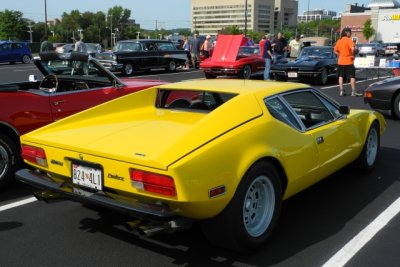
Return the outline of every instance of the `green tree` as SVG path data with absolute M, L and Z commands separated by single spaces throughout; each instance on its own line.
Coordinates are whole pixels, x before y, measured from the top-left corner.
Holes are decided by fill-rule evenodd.
M 372 22 L 371 19 L 367 19 L 365 23 L 364 22 L 364 27 L 362 32 L 365 39 L 369 41 L 370 38 L 374 35 L 376 31 L 375 30 L 372 26 Z
M 29 40 L 29 33 L 27 33 L 28 27 L 27 20 L 23 19 L 23 15 L 22 12 L 5 9 L 5 11 L 0 12 L 0 40 L 9 40 L 7 39 L 16 40 Z
M 218 32 L 221 34 L 241 34 L 242 32 L 237 25 L 234 25 L 230 26 L 223 28 Z

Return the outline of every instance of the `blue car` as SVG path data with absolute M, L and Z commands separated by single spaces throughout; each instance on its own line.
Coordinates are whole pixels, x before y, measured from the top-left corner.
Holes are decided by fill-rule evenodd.
M 4 41 L 0 41 L 0 62 L 8 62 L 12 64 L 16 62 L 21 62 L 25 64 L 30 63 L 32 58 L 31 50 L 30 49 L 27 45 L 26 43 L 20 42 Z

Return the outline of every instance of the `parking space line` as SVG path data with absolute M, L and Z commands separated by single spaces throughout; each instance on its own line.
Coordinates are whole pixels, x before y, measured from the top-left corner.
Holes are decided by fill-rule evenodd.
M 31 198 L 28 198 L 15 202 L 1 206 L 0 207 L 0 212 L 9 209 L 24 205 L 38 200 L 34 197 L 29 197 Z
M 351 240 L 347 244 L 325 263 L 322 267 L 337 267 L 344 266 L 356 253 L 378 233 L 383 227 L 387 225 L 390 220 L 400 213 L 400 197 L 394 202 L 373 221 L 357 235 Z

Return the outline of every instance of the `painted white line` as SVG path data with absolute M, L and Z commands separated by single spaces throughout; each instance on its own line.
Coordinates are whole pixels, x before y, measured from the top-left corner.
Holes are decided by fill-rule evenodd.
M 377 78 L 365 79 L 367 80 L 356 81 L 356 85 L 358 83 L 364 83 L 368 81 L 377 80 L 378 78 L 376 77 Z M 340 86 L 338 84 L 336 85 L 329 86 L 323 87 L 319 88 L 321 89 L 327 89 L 332 88 Z M 384 79 L 391 77 L 393 76 L 382 76 L 384 77 L 380 77 L 379 76 L 379 80 Z M 345 85 L 350 85 L 350 83 L 345 83 L 342 85 L 347 86 Z
M 11 203 L 6 205 L 0 206 L 0 212 L 9 209 L 24 205 L 38 200 L 34 197 L 30 197 L 16 202 Z
M 31 68 L 31 69 L 16 70 L 13 71 L 16 72 L 21 72 L 32 71 L 36 71 L 39 69 L 35 68 Z
M 351 240 L 347 244 L 325 263 L 322 267 L 340 267 L 345 265 L 358 251 L 380 231 L 390 220 L 400 213 L 400 197 L 394 202 L 373 221 L 357 235 Z

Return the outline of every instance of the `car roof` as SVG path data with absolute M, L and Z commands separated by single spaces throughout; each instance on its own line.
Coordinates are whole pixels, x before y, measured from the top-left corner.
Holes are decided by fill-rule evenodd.
M 207 80 L 200 80 L 186 81 L 174 83 L 166 84 L 157 88 L 161 89 L 184 90 L 204 91 L 213 92 L 227 93 L 242 94 L 254 94 L 263 93 L 268 96 L 287 91 L 292 90 L 303 88 L 310 88 L 310 86 L 305 84 L 288 82 L 263 81 L 259 80 L 249 80 L 227 79 L 215 79 L 211 80 L 205 79 Z

